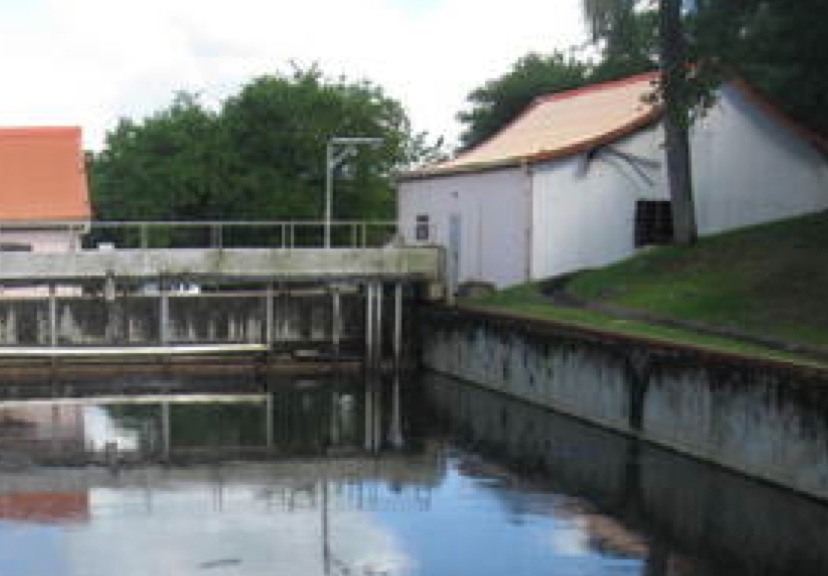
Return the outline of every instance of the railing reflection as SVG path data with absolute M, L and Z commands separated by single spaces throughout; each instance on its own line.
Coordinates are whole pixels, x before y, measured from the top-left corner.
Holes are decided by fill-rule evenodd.
M 298 380 L 290 384 L 279 381 L 269 391 L 232 394 L 193 393 L 107 397 L 18 399 L 0 402 L 0 451 L 8 458 L 13 454 L 25 454 L 27 459 L 40 465 L 73 465 L 96 462 L 112 467 L 176 461 L 213 461 L 237 455 L 257 458 L 282 457 L 329 457 L 335 462 L 347 457 L 385 455 L 405 447 L 400 373 L 395 373 L 392 379 L 380 379 L 378 374 L 363 381 L 343 376 L 326 380 Z M 48 389 L 56 389 L 53 382 Z

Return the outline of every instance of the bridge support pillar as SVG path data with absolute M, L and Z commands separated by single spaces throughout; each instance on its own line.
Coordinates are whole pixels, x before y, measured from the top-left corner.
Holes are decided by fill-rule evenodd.
M 170 406 L 169 402 L 161 402 L 161 440 L 162 456 L 165 460 L 169 459 L 171 450 L 171 437 L 170 414 Z
M 403 311 L 403 287 L 402 283 L 398 282 L 394 284 L 394 313 L 392 350 L 393 348 L 393 363 L 395 374 L 398 375 L 401 369 L 402 347 Z
M 335 360 L 339 358 L 342 332 L 342 321 L 341 294 L 338 286 L 335 285 L 331 287 L 331 341 Z
M 266 287 L 265 298 L 265 343 L 269 346 L 273 344 L 274 340 L 274 287 L 272 282 L 269 282 Z
M 169 293 L 167 288 L 166 281 L 162 279 L 159 283 L 159 341 L 162 346 L 169 344 Z
M 56 347 L 58 343 L 58 331 L 57 308 L 57 302 L 56 287 L 54 283 L 49 283 L 48 289 L 49 301 L 49 343 L 52 348 Z
M 382 363 L 382 319 L 383 287 L 381 282 L 368 282 L 365 286 L 365 308 L 366 312 L 365 327 L 365 343 L 364 362 L 366 383 L 365 410 L 365 447 L 370 453 L 380 449 L 381 439 L 381 412 L 379 408 L 381 404 L 381 389 L 380 382 Z

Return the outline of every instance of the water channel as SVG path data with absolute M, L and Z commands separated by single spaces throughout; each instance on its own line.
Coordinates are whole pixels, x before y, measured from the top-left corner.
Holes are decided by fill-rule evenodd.
M 828 506 L 675 455 L 543 410 L 430 373 L 406 380 L 368 381 L 354 377 L 268 381 L 260 376 L 101 376 L 4 383 L 0 406 L 0 574 L 66 576 L 170 574 L 490 576 L 585 575 L 697 576 L 828 573 Z

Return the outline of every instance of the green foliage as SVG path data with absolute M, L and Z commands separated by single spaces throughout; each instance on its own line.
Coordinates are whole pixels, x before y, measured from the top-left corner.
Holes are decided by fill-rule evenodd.
M 205 108 L 193 94 L 178 94 L 168 108 L 140 121 L 123 120 L 107 136 L 105 149 L 91 159 L 92 193 L 97 218 L 109 220 L 166 219 L 319 219 L 322 212 L 326 142 L 333 136 L 379 136 L 383 143 L 376 150 L 360 146 L 337 174 L 334 217 L 340 219 L 390 218 L 393 213 L 392 172 L 436 151 L 423 134 L 413 134 L 401 105 L 383 94 L 382 90 L 369 82 L 350 82 L 344 79 L 329 80 L 315 67 L 305 70 L 295 69 L 292 74 L 263 76 L 252 80 L 215 113 Z
M 685 0 L 685 34 L 689 50 L 689 59 L 694 65 L 694 73 L 687 86 L 686 103 L 693 112 L 701 112 L 711 104 L 712 89 L 728 77 L 740 76 L 769 96 L 800 121 L 828 135 L 828 117 L 824 113 L 828 100 L 828 77 L 823 73 L 828 65 L 828 51 L 824 50 L 824 39 L 828 33 L 828 2 L 821 0 Z M 655 60 L 655 14 L 659 4 L 654 0 L 582 0 L 586 19 L 596 45 L 601 48 L 603 61 L 636 61 L 643 56 Z
M 740 75 L 769 96 L 799 120 L 823 133 L 828 135 L 828 117 L 824 112 L 828 103 L 828 52 L 824 48 L 824 40 L 828 33 L 828 3 L 823 0 L 727 0 L 697 0 L 693 35 L 697 57 L 717 65 L 719 69 Z
M 220 130 L 218 117 L 201 107 L 196 96 L 179 92 L 170 106 L 139 123 L 123 118 L 107 136 L 105 149 L 91 159 L 92 190 L 97 217 L 109 219 L 170 219 L 181 218 L 195 210 L 205 210 L 214 199 L 221 184 Z
M 658 59 L 657 13 L 651 1 L 647 0 L 583 0 L 583 8 L 586 21 L 594 42 L 600 50 L 601 57 L 596 67 L 594 80 L 600 80 L 632 74 L 654 68 Z

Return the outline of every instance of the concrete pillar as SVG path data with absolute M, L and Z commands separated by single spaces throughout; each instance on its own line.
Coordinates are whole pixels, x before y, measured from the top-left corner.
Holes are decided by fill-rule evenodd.
M 402 350 L 403 310 L 403 286 L 401 282 L 394 284 L 394 313 L 393 336 L 393 361 L 395 374 L 399 374 L 401 367 Z
M 371 372 L 374 367 L 375 339 L 374 330 L 375 326 L 374 313 L 374 283 L 368 282 L 365 286 L 365 299 L 364 303 L 365 309 L 365 342 L 363 364 L 366 373 Z
M 170 408 L 170 404 L 164 401 L 161 405 L 161 434 L 162 456 L 165 460 L 170 457 L 171 445 Z
M 268 346 L 272 344 L 274 340 L 274 293 L 273 282 L 267 284 L 265 294 L 265 342 Z
M 166 281 L 162 279 L 159 282 L 159 337 L 160 343 L 163 347 L 169 343 L 169 295 Z
M 383 340 L 382 335 L 383 317 L 383 288 L 382 284 L 378 282 L 375 286 L 375 295 L 376 299 L 375 306 L 375 343 L 375 348 L 374 369 L 379 375 L 382 367 L 382 350 Z
M 340 351 L 342 327 L 341 308 L 341 294 L 337 286 L 332 286 L 331 296 L 332 298 L 331 337 L 334 358 L 338 360 Z
M 56 347 L 58 343 L 58 333 L 57 310 L 57 304 L 56 287 L 54 283 L 49 283 L 48 289 L 49 297 L 49 341 L 51 347 Z

